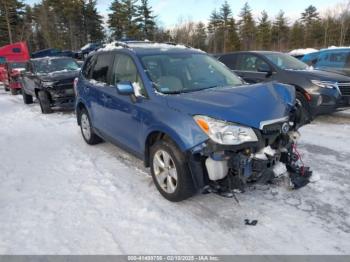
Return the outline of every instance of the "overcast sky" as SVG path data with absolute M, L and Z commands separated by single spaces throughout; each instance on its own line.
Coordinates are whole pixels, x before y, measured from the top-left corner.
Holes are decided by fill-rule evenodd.
M 149 0 L 150 3 L 155 13 L 158 17 L 158 21 L 165 27 L 173 27 L 180 19 L 180 18 L 206 22 L 209 18 L 210 14 L 216 7 L 218 10 L 225 0 Z M 281 9 L 285 11 L 286 15 L 292 22 L 299 17 L 301 12 L 308 6 L 312 4 L 322 13 L 339 3 L 345 2 L 342 0 L 247 0 L 228 0 L 233 12 L 233 16 L 237 16 L 244 3 L 248 2 L 252 9 L 255 16 L 258 17 L 262 10 L 266 10 L 270 16 L 275 16 L 279 11 Z M 110 5 L 112 1 L 110 0 L 97 0 L 98 6 L 98 10 L 105 16 L 108 14 Z M 26 0 L 25 2 L 30 4 L 40 2 L 40 0 Z

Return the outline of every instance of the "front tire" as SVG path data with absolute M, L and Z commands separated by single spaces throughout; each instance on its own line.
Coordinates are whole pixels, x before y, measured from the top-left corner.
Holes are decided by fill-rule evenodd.
M 87 144 L 91 145 L 95 145 L 100 143 L 103 141 L 100 137 L 95 134 L 92 127 L 90 118 L 88 113 L 86 109 L 81 109 L 79 115 L 79 120 L 81 131 L 83 138 Z
M 17 90 L 13 88 L 10 89 L 12 95 L 17 95 Z
M 301 122 L 303 125 L 306 124 L 310 123 L 312 120 L 312 116 L 310 106 L 308 102 L 302 93 L 298 92 L 297 91 L 296 98 L 297 103 L 300 103 L 301 107 Z
M 33 97 L 30 95 L 26 94 L 25 90 L 23 89 L 22 88 L 22 92 L 23 100 L 24 104 L 32 104 L 33 102 Z
M 38 94 L 39 103 L 41 108 L 42 113 L 45 114 L 49 114 L 53 112 L 51 106 L 50 107 L 50 102 L 48 94 L 46 91 L 39 91 Z
M 158 190 L 163 197 L 172 202 L 180 202 L 194 195 L 196 193 L 193 181 L 185 156 L 172 141 L 168 141 L 160 140 L 153 145 L 150 150 L 150 154 L 151 172 L 153 180 Z

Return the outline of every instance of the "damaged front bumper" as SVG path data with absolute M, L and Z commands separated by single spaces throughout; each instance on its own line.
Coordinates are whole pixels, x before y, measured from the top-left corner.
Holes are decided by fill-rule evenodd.
M 231 195 L 235 192 L 244 192 L 247 185 L 255 183 L 262 184 L 272 183 L 274 179 L 288 174 L 292 186 L 295 190 L 309 184 L 309 179 L 312 173 L 307 167 L 300 165 L 301 161 L 300 156 L 296 148 L 296 142 L 300 135 L 297 131 L 292 131 L 283 130 L 283 123 L 274 123 L 261 130 L 254 130 L 258 138 L 258 142 L 248 143 L 236 146 L 220 145 L 210 140 L 192 150 L 189 155 L 189 163 L 195 185 L 204 192 L 215 192 L 225 196 Z

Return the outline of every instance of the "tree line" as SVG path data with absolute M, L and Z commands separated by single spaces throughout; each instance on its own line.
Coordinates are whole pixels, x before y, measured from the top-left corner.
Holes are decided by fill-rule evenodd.
M 282 10 L 274 17 L 270 17 L 267 11 L 262 11 L 259 17 L 254 17 L 251 7 L 247 2 L 235 16 L 227 1 L 211 13 L 207 22 L 180 21 L 176 26 L 170 29 L 165 29 L 160 26 L 148 0 L 113 0 L 110 5 L 108 17 L 104 18 L 97 10 L 97 0 L 43 0 L 32 6 L 24 4 L 24 0 L 0 0 L 0 46 L 17 41 L 27 41 L 31 51 L 47 48 L 55 48 L 77 50 L 87 43 L 92 42 L 106 42 L 121 39 L 128 39 L 157 41 L 164 42 L 175 42 L 193 46 L 212 53 L 219 53 L 237 50 L 248 50 L 257 49 L 285 51 L 296 48 L 312 47 L 319 48 L 334 45 L 341 46 L 350 45 L 350 1 L 341 5 L 338 5 L 321 17 L 315 6 L 310 5 L 300 14 L 300 18 L 292 23 L 288 17 Z

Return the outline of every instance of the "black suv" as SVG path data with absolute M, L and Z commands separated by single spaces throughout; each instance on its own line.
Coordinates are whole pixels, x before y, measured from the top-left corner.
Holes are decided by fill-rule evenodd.
M 23 87 L 22 93 L 23 95 L 23 100 L 25 104 L 29 104 L 33 103 L 33 97 L 36 97 L 39 101 L 41 107 L 42 113 L 47 114 L 52 112 L 52 107 L 74 107 L 75 98 L 74 87 L 74 80 L 79 74 L 80 67 L 74 59 L 66 57 L 44 57 L 46 58 L 32 59 L 26 64 L 26 71 L 23 75 L 22 79 Z
M 289 55 L 280 52 L 258 51 L 252 52 L 237 52 L 215 56 L 248 83 L 255 83 L 269 81 L 276 81 L 292 85 L 296 88 L 297 94 L 297 100 L 304 106 L 305 121 L 310 121 L 315 115 L 330 113 L 343 107 L 349 106 L 350 102 L 350 97 L 342 96 L 340 92 L 339 86 L 343 86 L 350 85 L 350 77 L 334 73 L 310 69 L 308 65 Z

